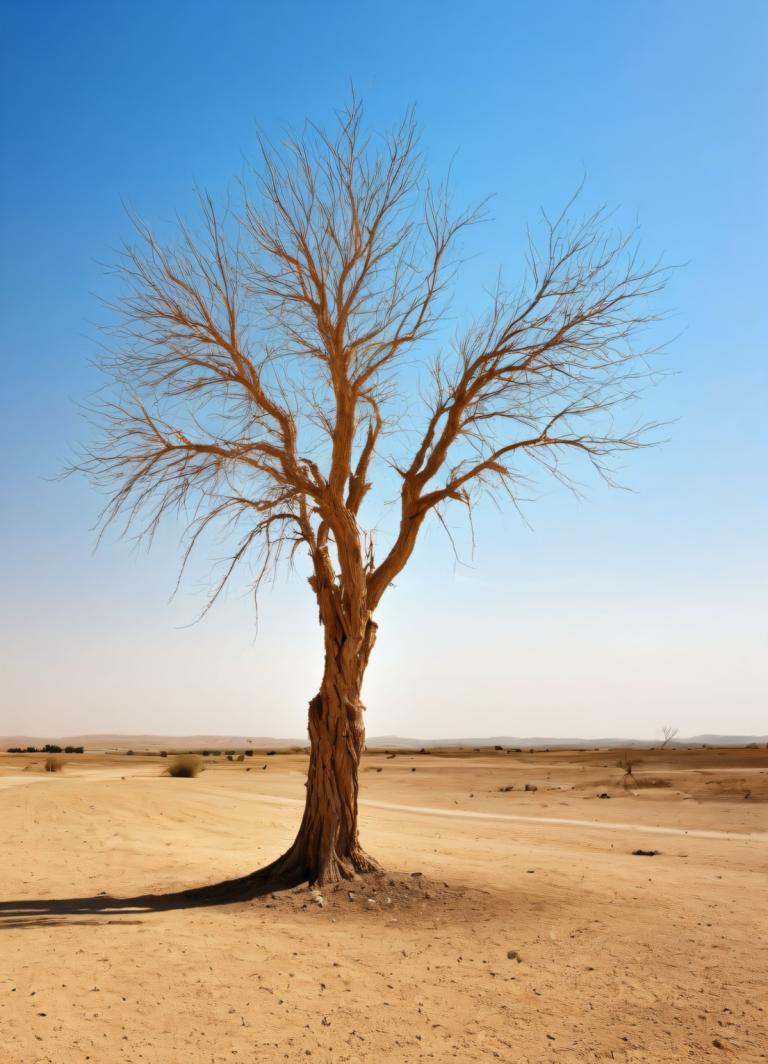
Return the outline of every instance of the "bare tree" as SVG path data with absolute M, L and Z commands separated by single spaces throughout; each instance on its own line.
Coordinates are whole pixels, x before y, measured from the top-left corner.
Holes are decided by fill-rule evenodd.
M 662 727 L 663 741 L 661 745 L 661 749 L 664 749 L 675 737 L 678 733 L 678 728 L 668 725 Z
M 624 776 L 622 782 L 625 789 L 638 785 L 638 781 L 634 775 L 634 768 L 643 763 L 636 755 L 626 752 L 617 763 L 617 767 L 621 768 L 624 772 Z
M 647 425 L 619 426 L 615 415 L 648 378 L 647 351 L 638 350 L 636 336 L 655 317 L 647 301 L 664 286 L 663 270 L 638 260 L 633 235 L 614 234 L 603 211 L 573 222 L 572 206 L 556 220 L 543 219 L 544 241 L 528 240 L 526 277 L 515 291 L 498 284 L 484 313 L 446 343 L 444 339 L 448 289 L 457 265 L 457 236 L 480 219 L 483 210 L 453 214 L 446 186 L 433 187 L 425 176 L 412 114 L 380 140 L 365 135 L 360 104 L 354 100 L 328 132 L 312 126 L 279 149 L 262 140 L 258 166 L 245 182 L 237 211 L 217 208 L 209 195 L 202 195 L 199 231 L 180 224 L 176 242 L 167 247 L 144 222 L 118 265 L 126 290 L 116 306 L 119 323 L 103 365 L 114 386 L 96 412 L 101 434 L 78 466 L 109 494 L 101 523 L 151 537 L 165 514 L 189 513 L 187 557 L 207 528 L 219 520 L 240 533 L 209 602 L 213 602 L 241 560 L 256 557 L 256 585 L 284 557 L 306 550 L 324 638 L 325 666 L 318 692 L 309 703 L 310 759 L 304 817 L 293 845 L 272 866 L 230 887 L 244 892 L 267 877 L 287 882 L 331 881 L 376 867 L 358 841 L 358 767 L 364 744 L 362 684 L 376 636 L 375 609 L 411 556 L 423 523 L 456 502 L 470 513 L 483 492 L 505 495 L 517 506 L 527 477 L 538 467 L 575 489 L 565 461 L 569 453 L 587 461 L 612 484 L 611 458 L 648 444 Z M 365 504 L 389 490 L 395 480 L 396 528 L 382 552 L 364 516 Z

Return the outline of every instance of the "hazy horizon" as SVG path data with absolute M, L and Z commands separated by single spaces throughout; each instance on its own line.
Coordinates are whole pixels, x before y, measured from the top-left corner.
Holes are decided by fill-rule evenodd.
M 662 303 L 674 312 L 659 337 L 675 336 L 666 364 L 676 372 L 643 400 L 642 416 L 670 422 L 665 446 L 629 455 L 621 479 L 632 491 L 612 491 L 582 468 L 583 501 L 548 483 L 521 517 L 486 504 L 476 514 L 474 555 L 461 513 L 450 515 L 466 565 L 456 565 L 444 532 L 433 524 L 378 613 L 380 632 L 363 691 L 368 734 L 435 736 L 534 735 L 656 739 L 665 723 L 685 734 L 765 734 L 766 460 L 764 278 L 766 146 L 760 119 L 768 85 L 759 57 L 767 7 L 747 4 L 738 20 L 719 4 L 561 7 L 554 23 L 549 10 L 494 4 L 469 33 L 459 5 L 393 6 L 375 31 L 351 4 L 291 20 L 235 2 L 209 20 L 205 5 L 192 3 L 180 24 L 171 11 L 139 6 L 77 13 L 52 5 L 17 6 L 6 13 L 3 90 L 3 356 L 7 376 L 0 400 L 5 508 L 0 523 L 3 576 L 0 733 L 54 735 L 100 733 L 304 736 L 307 705 L 321 677 L 322 636 L 303 566 L 261 591 L 257 617 L 244 578 L 201 623 L 187 628 L 204 606 L 209 566 L 202 555 L 170 605 L 178 568 L 180 527 L 166 526 L 150 555 L 109 535 L 95 555 L 92 530 L 102 501 L 83 481 L 52 480 L 87 434 L 76 409 L 101 383 L 92 368 L 100 296 L 114 293 L 100 266 L 130 232 L 124 202 L 160 229 L 178 212 L 190 216 L 195 182 L 222 196 L 252 150 L 257 125 L 274 137 L 308 118 L 324 122 L 348 99 L 350 79 L 366 101 L 371 127 L 384 130 L 415 102 L 430 171 L 439 177 L 453 156 L 454 200 L 464 206 L 493 193 L 492 220 L 473 233 L 455 304 L 456 318 L 478 304 L 501 263 L 510 281 L 520 276 L 525 226 L 536 221 L 540 205 L 557 212 L 585 176 L 584 208 L 606 202 L 622 226 L 640 219 L 643 252 L 680 266 Z M 264 33 L 273 42 L 254 64 L 250 43 Z M 392 54 L 409 76 L 392 78 Z

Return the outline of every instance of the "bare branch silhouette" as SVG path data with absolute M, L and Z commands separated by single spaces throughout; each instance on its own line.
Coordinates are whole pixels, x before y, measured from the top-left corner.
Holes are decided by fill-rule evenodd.
M 208 529 L 217 525 L 237 535 L 211 603 L 242 560 L 256 558 L 256 582 L 272 571 L 281 558 L 306 549 L 325 642 L 325 670 L 319 692 L 309 705 L 311 756 L 305 815 L 295 843 L 277 864 L 287 878 L 334 879 L 373 866 L 357 841 L 357 768 L 364 741 L 361 687 L 377 630 L 373 615 L 385 592 L 410 559 L 420 530 L 431 512 L 439 522 L 453 502 L 471 511 L 484 492 L 520 504 L 523 487 L 542 470 L 576 491 L 575 460 L 585 460 L 613 485 L 615 457 L 652 443 L 654 424 L 623 424 L 619 414 L 651 379 L 650 353 L 639 344 L 646 327 L 658 319 L 654 299 L 665 284 L 665 270 L 639 259 L 635 235 L 615 234 L 603 209 L 574 221 L 575 202 L 554 220 L 543 217 L 543 241 L 529 239 L 525 277 L 514 291 L 498 284 L 486 310 L 446 345 L 443 336 L 461 235 L 484 216 L 484 207 L 455 213 L 446 185 L 430 185 L 421 162 L 413 113 L 379 141 L 364 133 L 362 105 L 354 99 L 330 132 L 312 126 L 278 150 L 262 138 L 258 164 L 244 184 L 240 208 L 220 211 L 207 193 L 200 196 L 200 232 L 179 221 L 176 243 L 162 244 L 147 224 L 135 219 L 136 242 L 127 246 L 116 268 L 125 286 L 104 368 L 114 387 L 94 411 L 100 438 L 79 465 L 108 495 L 101 522 L 151 539 L 165 514 L 185 514 L 189 523 L 186 559 Z M 398 528 L 378 557 L 376 533 L 363 519 L 366 499 L 396 470 Z M 429 389 L 419 407 L 417 377 Z

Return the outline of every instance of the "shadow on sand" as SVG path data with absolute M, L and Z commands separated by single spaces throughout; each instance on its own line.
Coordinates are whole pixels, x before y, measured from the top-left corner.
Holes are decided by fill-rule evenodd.
M 12 901 L 0 901 L 0 930 L 24 928 L 97 924 L 135 924 L 143 922 L 141 918 L 147 914 L 244 902 L 298 885 L 299 881 L 276 877 L 264 869 L 250 875 L 206 887 L 155 894 L 147 894 L 119 899 L 101 892 L 95 896 L 58 899 L 23 899 Z

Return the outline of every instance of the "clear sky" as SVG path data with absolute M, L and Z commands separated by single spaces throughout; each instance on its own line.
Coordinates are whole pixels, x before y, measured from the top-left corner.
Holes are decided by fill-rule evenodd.
M 590 479 L 581 502 L 550 484 L 527 510 L 530 529 L 512 512 L 481 510 L 472 565 L 456 568 L 443 534 L 431 529 L 380 612 L 380 636 L 365 689 L 368 733 L 442 737 L 469 735 L 656 736 L 665 722 L 682 732 L 768 733 L 764 652 L 766 641 L 766 248 L 768 241 L 766 162 L 768 5 L 761 0 L 490 2 L 365 3 L 136 2 L 116 4 L 14 0 L 2 6 L 2 374 L 0 378 L 2 620 L 0 624 L 0 733 L 160 732 L 299 736 L 321 671 L 320 631 L 307 585 L 282 577 L 260 597 L 258 633 L 247 588 L 237 586 L 200 626 L 183 628 L 198 612 L 206 569 L 202 562 L 172 604 L 180 529 L 167 527 L 149 556 L 111 538 L 92 554 L 99 499 L 84 482 L 52 480 L 86 432 L 75 407 L 99 385 L 89 361 L 101 312 L 96 296 L 113 290 L 101 267 L 128 232 L 125 204 L 155 223 L 190 212 L 195 182 L 222 195 L 253 147 L 256 126 L 275 136 L 309 116 L 322 122 L 347 100 L 350 81 L 365 98 L 372 127 L 384 128 L 415 103 L 430 167 L 439 175 L 453 156 L 456 199 L 467 204 L 493 192 L 493 222 L 474 232 L 469 278 L 459 292 L 468 305 L 503 263 L 510 278 L 519 272 L 521 234 L 540 206 L 558 209 L 586 173 L 585 205 L 610 203 L 621 221 L 639 219 L 644 249 L 679 264 L 669 291 L 672 377 L 645 399 L 649 417 L 676 419 L 665 447 L 631 456 L 623 476 L 633 493 L 612 491 Z

